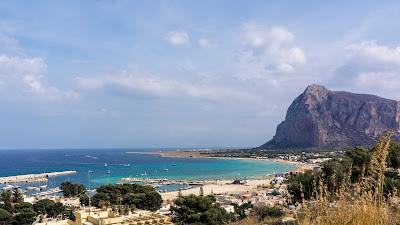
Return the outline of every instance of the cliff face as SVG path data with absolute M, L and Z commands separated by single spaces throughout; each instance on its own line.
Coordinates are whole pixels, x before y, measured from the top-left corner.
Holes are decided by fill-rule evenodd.
M 294 100 L 287 111 L 285 120 L 278 125 L 275 136 L 268 142 L 259 148 L 340 148 L 361 145 L 370 145 L 389 128 L 395 130 L 395 138 L 400 138 L 400 102 L 386 99 L 371 95 L 357 94 L 347 92 L 331 91 L 322 86 L 316 85 L 311 85 L 299 96 Z

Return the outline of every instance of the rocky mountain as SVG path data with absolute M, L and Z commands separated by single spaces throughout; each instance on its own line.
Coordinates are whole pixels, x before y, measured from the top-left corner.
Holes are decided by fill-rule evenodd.
M 295 99 L 288 109 L 285 120 L 279 124 L 273 139 L 259 147 L 268 149 L 279 148 L 339 148 L 363 145 L 372 145 L 376 139 L 388 129 L 394 130 L 396 139 L 400 138 L 400 102 L 366 94 L 357 94 L 340 91 L 332 91 L 320 85 L 309 85 L 302 94 Z

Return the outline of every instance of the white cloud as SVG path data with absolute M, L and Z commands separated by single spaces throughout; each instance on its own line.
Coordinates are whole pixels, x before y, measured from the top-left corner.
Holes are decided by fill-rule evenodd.
M 237 57 L 238 62 L 236 65 L 237 76 L 242 79 L 263 78 L 269 78 L 270 80 L 271 75 L 280 75 L 296 73 L 300 67 L 307 63 L 306 57 L 302 48 L 294 46 L 293 41 L 294 43 L 295 36 L 285 28 L 280 26 L 271 27 L 266 27 L 251 23 L 245 23 L 240 27 L 241 40 L 244 48 L 239 57 Z
M 186 32 L 180 31 L 169 31 L 165 36 L 165 38 L 170 44 L 175 45 L 181 45 L 188 44 L 190 40 L 189 41 L 189 36 Z
M 144 97 L 176 98 L 191 98 L 218 101 L 222 100 L 226 101 L 235 100 L 248 100 L 254 98 L 256 98 L 250 94 L 234 89 L 208 84 L 202 84 L 199 82 L 192 82 L 180 80 L 166 79 L 151 75 L 136 74 L 135 72 L 122 72 L 124 73 L 106 76 L 86 78 L 84 77 L 77 77 L 77 83 L 82 89 L 87 91 L 94 90 L 103 90 L 122 93 L 129 96 Z
M 42 74 L 46 71 L 47 66 L 43 59 L 35 57 L 33 58 L 24 58 L 17 56 L 0 55 L 0 97 L 15 98 L 23 98 L 38 97 L 44 99 L 50 99 L 52 100 L 66 98 L 76 98 L 80 95 L 74 91 L 62 91 L 55 87 L 44 83 Z
M 351 44 L 344 48 L 349 52 L 351 57 L 357 58 L 361 60 L 370 60 L 375 62 L 384 63 L 391 63 L 395 64 L 400 65 L 400 46 L 392 48 L 387 46 L 377 44 L 376 41 L 367 41 L 359 43 Z
M 338 84 L 342 88 L 364 93 L 373 93 L 379 95 L 398 99 L 400 96 L 400 91 L 398 87 L 400 86 L 400 47 L 392 47 L 378 44 L 376 41 L 364 41 L 364 42 L 348 44 L 344 48 L 345 52 L 343 53 L 344 57 L 342 65 L 338 67 L 333 78 Z

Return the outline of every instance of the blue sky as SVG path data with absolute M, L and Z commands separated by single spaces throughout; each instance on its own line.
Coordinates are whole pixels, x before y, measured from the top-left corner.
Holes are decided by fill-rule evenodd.
M 79 148 L 102 147 L 244 147 L 261 145 L 273 136 L 277 124 L 284 119 L 285 113 L 292 100 L 310 84 L 317 83 L 332 89 L 374 94 L 400 100 L 400 14 L 400 2 L 396 1 L 205 1 L 99 1 L 0 1 L 0 105 L 0 148 Z

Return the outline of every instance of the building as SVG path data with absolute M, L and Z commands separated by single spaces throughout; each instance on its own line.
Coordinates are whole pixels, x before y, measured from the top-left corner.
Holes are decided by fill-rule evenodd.
M 109 210 L 104 210 L 92 208 L 90 210 L 87 208 L 82 210 L 74 212 L 76 219 L 75 221 L 67 220 L 58 220 L 48 221 L 41 223 L 37 223 L 34 225 L 143 225 L 147 224 L 158 225 L 174 225 L 171 221 L 170 217 L 148 211 L 142 210 L 137 210 L 127 215 L 120 215 L 113 212 Z
M 120 215 L 108 210 L 100 210 L 90 211 L 83 210 L 75 212 L 76 220 L 75 222 L 70 221 L 72 222 L 68 225 L 142 225 L 146 224 L 161 225 L 172 225 L 170 217 L 142 210 L 137 210 L 127 215 Z

